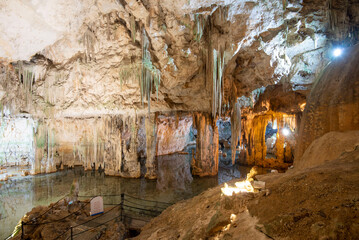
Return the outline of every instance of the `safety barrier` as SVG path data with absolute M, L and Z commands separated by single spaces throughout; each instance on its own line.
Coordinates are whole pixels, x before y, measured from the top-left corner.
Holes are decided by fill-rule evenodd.
M 103 213 L 81 223 L 70 227 L 54 238 L 54 240 L 61 239 L 72 239 L 77 236 L 89 231 L 93 231 L 101 226 L 105 225 L 110 222 L 119 219 L 122 223 L 131 222 L 134 220 L 136 220 L 144 222 L 148 222 L 151 218 L 158 216 L 161 212 L 172 204 L 172 203 L 161 202 L 133 197 L 133 196 L 122 193 L 121 195 L 100 195 L 103 197 L 121 197 L 120 203 L 106 203 L 103 205 L 114 206 Z M 62 198 L 53 205 L 46 211 L 35 219 L 28 222 L 22 222 L 21 229 L 21 239 L 24 239 L 26 235 L 26 226 L 36 226 L 48 224 L 65 221 L 66 219 L 84 209 L 91 201 L 86 202 L 77 210 L 66 216 L 59 219 L 53 221 L 41 222 L 37 222 L 39 218 L 47 213 L 57 205 L 63 198 Z M 107 215 L 108 217 L 110 212 L 116 216 L 99 223 L 94 222 Z M 90 224 L 94 224 L 97 226 L 92 226 L 88 229 L 83 230 L 79 229 L 81 226 L 85 226 L 90 223 Z M 97 196 L 77 196 L 80 198 L 92 198 Z

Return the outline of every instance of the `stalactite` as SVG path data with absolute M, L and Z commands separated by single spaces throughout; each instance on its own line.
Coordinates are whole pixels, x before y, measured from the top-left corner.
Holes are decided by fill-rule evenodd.
M 235 161 L 236 153 L 237 143 L 241 136 L 241 106 L 238 100 L 237 100 L 233 108 L 231 118 L 231 147 L 232 165 L 236 164 L 235 163 Z
M 151 55 L 149 51 L 149 42 L 145 29 L 143 29 L 142 36 L 142 71 L 140 84 L 141 94 L 141 101 L 143 105 L 144 99 L 148 100 L 147 101 L 148 107 L 148 111 L 150 114 L 150 104 L 151 98 L 152 88 L 155 87 L 157 97 L 158 99 L 158 88 L 160 84 L 161 78 L 161 73 L 152 63 L 151 59 Z
M 96 41 L 96 37 L 93 31 L 88 27 L 83 36 L 81 40 L 83 44 L 85 47 L 85 52 L 86 60 L 87 62 L 92 60 L 94 58 L 95 46 Z
M 213 74 L 212 72 L 213 79 L 212 100 L 212 113 L 213 117 L 216 117 L 218 112 L 218 115 L 221 115 L 222 106 L 223 80 L 224 60 L 225 54 L 223 48 L 221 47 L 219 51 L 213 49 L 213 64 L 212 62 L 213 68 Z
M 17 67 L 14 69 L 17 71 L 19 80 L 22 84 L 25 95 L 26 104 L 29 104 L 31 101 L 31 95 L 33 86 L 33 82 L 35 82 L 35 77 L 34 73 L 33 66 L 29 65 L 23 63 L 23 61 L 18 61 L 17 63 Z
M 201 39 L 203 35 L 203 30 L 204 32 L 205 25 L 207 21 L 207 16 L 202 14 L 195 14 L 194 17 L 195 23 L 193 31 L 195 41 L 200 42 Z
M 130 23 L 131 33 L 131 37 L 134 44 L 136 40 L 136 22 L 133 14 L 132 16 L 131 14 L 130 19 Z
M 284 10 L 287 8 L 288 4 L 288 0 L 282 0 L 283 11 Z

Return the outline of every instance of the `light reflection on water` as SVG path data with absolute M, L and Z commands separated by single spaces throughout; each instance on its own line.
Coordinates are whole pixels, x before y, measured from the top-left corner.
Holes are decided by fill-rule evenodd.
M 207 189 L 235 178 L 245 177 L 250 168 L 241 166 L 232 167 L 231 164 L 226 165 L 227 159 L 230 159 L 230 155 L 223 160 L 220 156 L 219 172 L 218 176 L 200 178 L 191 176 L 190 163 L 191 155 L 174 154 L 165 156 L 157 157 L 159 176 L 157 180 L 137 179 L 128 179 L 117 177 L 106 176 L 100 172 L 85 171 L 80 167 L 49 174 L 30 176 L 12 179 L 7 182 L 0 182 L 0 239 L 7 237 L 13 230 L 15 226 L 24 214 L 28 212 L 34 207 L 41 205 L 47 205 L 60 199 L 69 192 L 72 183 L 74 179 L 78 180 L 80 188 L 80 195 L 100 195 L 119 194 L 123 192 L 136 197 L 165 202 L 170 202 L 174 203 L 197 195 Z M 106 199 L 103 200 L 109 202 L 118 201 L 115 199 Z

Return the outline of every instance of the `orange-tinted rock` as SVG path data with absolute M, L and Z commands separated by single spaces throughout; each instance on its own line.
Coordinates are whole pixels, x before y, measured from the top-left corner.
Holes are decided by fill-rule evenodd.
M 219 145 L 218 136 L 218 129 L 215 121 L 210 113 L 195 113 L 193 119 L 195 128 L 197 129 L 196 152 L 196 157 L 192 161 L 192 174 L 202 176 L 215 176 L 218 172 L 218 149 Z
M 151 114 L 145 118 L 146 141 L 146 151 L 147 155 L 146 162 L 146 167 L 147 171 L 145 177 L 151 179 L 155 179 L 157 176 L 157 171 L 156 173 L 157 168 L 156 163 L 156 151 L 157 135 L 157 131 L 156 114 Z
M 182 151 L 188 144 L 190 136 L 189 135 L 192 124 L 192 120 L 191 116 L 186 115 L 164 116 L 162 115 L 157 118 L 157 150 L 156 155 L 164 155 Z
M 308 98 L 307 104 L 305 109 L 301 123 L 298 142 L 295 154 L 295 163 L 299 162 L 307 147 L 316 139 L 331 131 L 338 131 L 359 130 L 359 70 L 358 66 L 359 58 L 359 45 L 345 50 L 343 55 L 338 59 L 333 60 L 324 72 L 321 78 L 315 84 Z
M 245 120 L 242 121 L 242 130 L 243 132 L 241 144 L 242 148 L 239 160 L 240 164 L 253 165 L 271 168 L 287 168 L 293 160 L 292 151 L 295 145 L 296 120 L 295 115 L 289 115 L 282 113 L 275 113 L 270 111 L 262 115 L 247 115 Z M 265 139 L 265 135 L 267 124 L 276 121 L 277 125 L 277 130 L 275 135 L 276 139 L 274 145 L 275 151 L 268 155 L 267 154 L 267 145 Z M 291 130 L 287 137 L 282 132 L 284 128 Z

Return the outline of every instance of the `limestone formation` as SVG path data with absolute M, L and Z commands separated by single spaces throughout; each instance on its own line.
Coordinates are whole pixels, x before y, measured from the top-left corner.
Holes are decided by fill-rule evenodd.
M 195 159 L 192 160 L 192 174 L 202 176 L 210 176 L 217 175 L 218 171 L 218 130 L 216 122 L 210 114 L 202 113 L 198 113 L 194 115 L 194 125 L 197 130 L 196 153 Z
M 356 217 L 355 180 L 348 183 L 349 191 L 342 191 L 345 181 L 338 181 L 341 189 L 335 186 L 335 174 L 340 175 L 351 166 L 350 176 L 356 178 L 359 122 L 359 0 L 75 0 L 0 0 L 0 167 L 13 167 L 23 171 L 24 178 L 33 178 L 27 174 L 51 173 L 80 166 L 86 171 L 98 171 L 101 177 L 113 176 L 127 178 L 120 181 L 141 181 L 140 191 L 144 190 L 147 182 L 157 179 L 157 187 L 151 187 L 155 192 L 180 189 L 183 193 L 190 187 L 194 176 L 210 176 L 217 182 L 242 175 L 238 165 L 262 167 L 277 171 L 269 182 L 249 176 L 264 192 L 231 198 L 217 196 L 218 189 L 202 195 L 206 198 L 198 203 L 198 199 L 177 205 L 164 213 L 163 222 L 153 221 L 144 228 L 143 239 L 233 239 L 245 237 L 249 239 L 286 238 L 354 239 L 358 236 Z M 56 224 L 39 229 L 29 237 L 41 239 L 50 234 Z M 328 208 L 329 219 L 317 207 L 318 203 Z M 102 236 L 90 236 L 97 238 L 120 238 L 108 232 Z M 331 181 L 327 185 L 323 179 L 318 169 Z M 11 174 L 4 175 L 1 179 L 11 182 Z M 113 230 L 122 230 L 122 225 L 115 223 Z M 333 207 L 334 200 L 328 197 L 339 197 L 338 204 Z M 350 198 L 350 203 L 341 200 L 340 195 Z M 337 161 L 339 168 L 331 173 Z M 180 229 L 169 229 L 162 223 Z M 315 180 L 322 185 L 313 187 Z M 335 209 L 341 210 L 336 219 Z M 279 208 L 279 215 L 272 210 Z M 264 204 L 255 207 L 257 201 Z
M 358 82 L 359 71 L 357 64 L 359 60 L 359 46 L 358 45 L 347 49 L 342 57 L 334 60 L 329 64 L 318 81 L 314 83 L 312 90 L 308 98 L 308 103 L 306 107 L 302 118 L 297 146 L 295 156 L 296 162 L 299 163 L 302 156 L 309 145 L 316 139 L 331 131 L 340 131 L 359 130 L 359 80 Z

